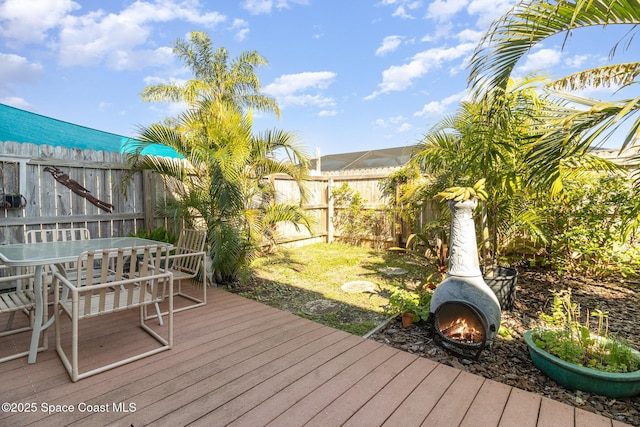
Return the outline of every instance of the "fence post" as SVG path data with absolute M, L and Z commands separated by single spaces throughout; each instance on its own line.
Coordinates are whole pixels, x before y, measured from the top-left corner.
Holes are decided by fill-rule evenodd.
M 327 207 L 327 243 L 332 243 L 334 239 L 334 228 L 333 224 L 334 208 L 334 199 L 332 195 L 332 189 L 334 181 L 333 178 L 329 178 L 327 185 L 327 198 L 328 202 Z
M 144 217 L 144 226 L 146 231 L 150 233 L 155 227 L 155 214 L 156 196 L 155 187 L 152 180 L 153 172 L 148 170 L 143 170 L 142 173 L 143 211 Z

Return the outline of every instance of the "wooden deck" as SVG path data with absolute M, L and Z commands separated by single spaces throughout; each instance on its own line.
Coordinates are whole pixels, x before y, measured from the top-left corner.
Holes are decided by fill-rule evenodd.
M 50 349 L 39 354 L 36 365 L 28 365 L 25 358 L 0 364 L 0 402 L 13 402 L 22 413 L 0 411 L 0 426 L 139 426 L 148 425 L 179 426 L 301 426 L 418 426 L 519 426 L 618 427 L 624 424 L 474 375 L 315 323 L 212 287 L 208 295 L 208 305 L 175 314 L 175 345 L 173 349 L 80 381 L 72 384 L 55 352 L 53 328 L 49 329 Z M 135 328 L 135 317 L 120 315 L 105 321 L 87 320 L 81 330 L 90 336 L 95 346 L 81 348 L 82 357 L 93 362 L 107 360 L 116 352 L 120 355 L 155 343 Z M 7 338 L 0 338 L 0 347 L 7 348 Z

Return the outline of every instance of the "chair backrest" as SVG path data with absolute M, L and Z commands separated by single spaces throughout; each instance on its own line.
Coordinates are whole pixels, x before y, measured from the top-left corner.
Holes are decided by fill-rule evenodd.
M 87 251 L 80 255 L 77 262 L 80 270 L 77 280 L 77 289 L 81 299 L 81 317 L 87 317 L 107 312 L 117 311 L 142 305 L 160 302 L 166 297 L 171 274 L 160 267 L 167 263 L 168 247 L 164 244 L 122 248 L 105 249 L 98 251 Z
M 55 229 L 30 230 L 26 232 L 26 243 L 32 244 L 35 243 L 78 240 L 90 240 L 90 231 L 86 228 L 57 228 Z M 75 270 L 75 263 L 69 262 L 64 264 L 64 268 L 67 270 Z
M 191 274 L 195 276 L 201 267 L 203 259 L 202 253 L 204 250 L 206 242 L 206 232 L 202 230 L 183 229 L 180 234 L 178 241 L 174 249 L 174 254 L 172 257 L 171 269 L 180 271 Z
M 28 230 L 26 234 L 26 242 L 29 243 L 52 242 L 57 241 L 80 240 L 86 240 L 90 239 L 90 231 L 86 228 L 79 228 L 59 229 Z

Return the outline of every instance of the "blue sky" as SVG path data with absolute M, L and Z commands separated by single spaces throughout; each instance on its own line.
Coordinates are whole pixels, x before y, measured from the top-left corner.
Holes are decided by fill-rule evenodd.
M 191 77 L 172 53 L 172 42 L 195 30 L 207 32 L 215 45 L 225 47 L 233 58 L 244 51 L 255 50 L 268 59 L 269 65 L 257 71 L 265 93 L 277 98 L 282 112 L 281 120 L 263 114 L 254 115 L 254 130 L 274 128 L 295 132 L 312 156 L 318 148 L 322 155 L 416 144 L 424 133 L 446 114 L 454 112 L 467 93 L 467 62 L 477 42 L 492 21 L 511 7 L 513 0 L 255 0 L 229 1 L 163 0 L 125 1 L 75 0 L 0 0 L 0 103 L 89 127 L 135 138 L 138 128 L 174 115 L 184 106 L 141 102 L 139 94 L 147 85 L 172 80 L 183 81 Z M 562 37 L 542 43 L 518 64 L 517 75 L 541 69 L 556 77 L 605 64 L 616 33 L 609 27 L 604 33 L 576 34 L 562 50 Z

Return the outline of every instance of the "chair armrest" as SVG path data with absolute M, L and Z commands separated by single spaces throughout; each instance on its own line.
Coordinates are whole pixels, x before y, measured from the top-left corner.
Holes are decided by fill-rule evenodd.
M 7 276 L 0 277 L 0 283 L 14 281 L 14 280 L 32 278 L 34 277 L 34 273 L 22 273 L 24 274 L 19 274 Z
M 62 283 L 62 284 L 70 289 L 77 289 L 77 286 L 72 283 L 66 276 L 63 272 L 57 270 L 53 272 L 54 284 L 57 280 L 58 281 Z
M 180 258 L 190 257 L 199 256 L 206 256 L 206 252 L 204 251 L 197 251 L 199 252 L 192 251 L 188 251 L 188 252 L 180 254 L 172 254 L 168 255 L 169 260 Z

